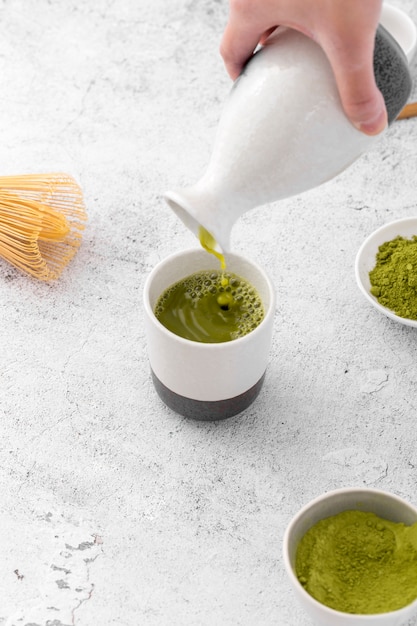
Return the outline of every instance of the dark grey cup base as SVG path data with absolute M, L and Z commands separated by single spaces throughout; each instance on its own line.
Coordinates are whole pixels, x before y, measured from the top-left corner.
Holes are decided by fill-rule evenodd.
M 238 414 L 251 405 L 258 395 L 263 384 L 265 373 L 256 384 L 244 393 L 232 398 L 218 401 L 203 401 L 191 399 L 177 394 L 166 387 L 151 370 L 153 383 L 158 394 L 161 399 L 166 405 L 177 413 L 185 417 L 202 421 L 213 421 L 226 419 Z

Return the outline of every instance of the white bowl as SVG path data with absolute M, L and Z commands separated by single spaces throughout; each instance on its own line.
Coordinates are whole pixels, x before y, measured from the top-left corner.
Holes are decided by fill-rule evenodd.
M 364 241 L 357 254 L 355 264 L 355 273 L 358 286 L 361 291 L 370 303 L 379 311 L 394 320 L 408 326 L 417 327 L 417 320 L 413 320 L 396 315 L 393 311 L 380 304 L 377 299 L 370 293 L 371 285 L 369 277 L 369 272 L 375 267 L 377 254 L 379 246 L 388 241 L 390 241 L 399 236 L 410 239 L 413 235 L 417 235 L 417 217 L 405 218 L 387 224 L 381 227 L 374 232 Z
M 386 3 L 384 3 L 382 7 L 380 22 L 390 33 L 399 44 L 403 50 L 409 62 L 410 63 L 415 53 L 417 45 L 417 30 L 416 26 L 412 20 L 408 15 L 398 8 Z
M 307 531 L 320 520 L 347 510 L 361 510 L 367 512 L 372 512 L 385 519 L 395 522 L 402 522 L 409 526 L 417 521 L 417 509 L 396 495 L 380 490 L 364 488 L 345 488 L 326 493 L 313 500 L 300 510 L 291 521 L 286 530 L 283 541 L 283 555 L 284 565 L 296 596 L 305 610 L 316 623 L 325 626 L 399 626 L 411 618 L 417 611 L 417 600 L 399 610 L 377 614 L 353 614 L 336 611 L 320 603 L 309 594 L 300 583 L 295 572 L 295 560 L 298 543 Z

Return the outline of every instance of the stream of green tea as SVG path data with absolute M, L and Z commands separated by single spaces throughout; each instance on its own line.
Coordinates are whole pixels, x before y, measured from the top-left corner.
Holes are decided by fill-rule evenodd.
M 216 250 L 217 243 L 214 237 L 204 227 L 200 226 L 199 229 L 199 241 L 202 247 L 209 253 L 214 255 L 220 262 L 222 271 L 226 269 L 226 261 L 224 255 Z

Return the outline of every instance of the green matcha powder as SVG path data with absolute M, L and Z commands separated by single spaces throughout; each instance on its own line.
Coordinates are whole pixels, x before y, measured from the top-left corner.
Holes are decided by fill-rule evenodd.
M 379 303 L 392 311 L 397 315 L 401 317 L 417 320 L 417 235 L 408 240 L 398 235 L 398 237 L 381 245 L 378 250 L 375 267 L 369 274 L 371 285 L 371 294 L 376 297 Z
M 296 575 L 306 591 L 322 604 L 342 612 L 360 614 L 375 614 L 387 612 L 402 608 L 417 598 L 417 523 L 409 526 L 380 518 L 373 513 L 348 510 L 320 521 L 307 531 L 298 545 L 296 556 Z

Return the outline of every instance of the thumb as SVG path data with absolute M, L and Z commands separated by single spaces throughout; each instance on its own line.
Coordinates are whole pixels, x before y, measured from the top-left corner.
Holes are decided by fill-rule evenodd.
M 374 38 L 355 40 L 347 45 L 339 46 L 322 44 L 332 67 L 341 99 L 343 108 L 347 116 L 356 128 L 368 135 L 375 135 L 381 132 L 387 125 L 387 114 L 384 99 L 376 84 L 373 67 L 373 56 Z

